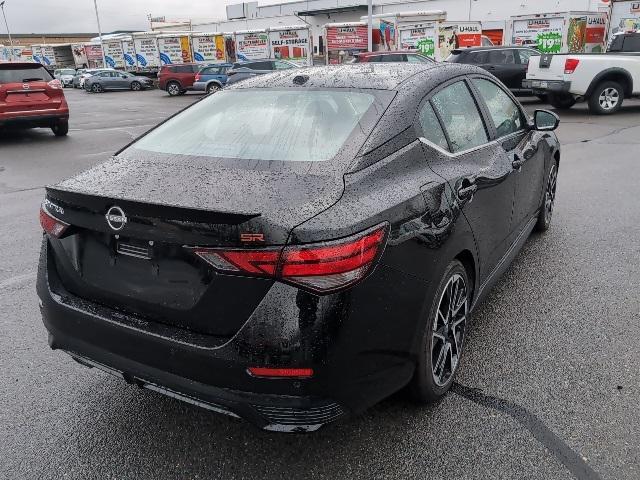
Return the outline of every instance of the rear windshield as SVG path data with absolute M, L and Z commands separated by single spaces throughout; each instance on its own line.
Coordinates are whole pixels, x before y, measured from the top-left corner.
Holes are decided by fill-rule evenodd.
M 75 75 L 76 71 L 73 69 L 63 69 L 59 71 L 60 76 L 61 75 Z
M 20 83 L 28 81 L 36 81 L 40 80 L 45 81 L 53 80 L 50 74 L 43 66 L 29 66 L 25 67 L 17 66 L 12 66 L 8 68 L 5 66 L 0 68 L 0 84 L 5 83 Z
M 152 131 L 133 145 L 134 149 L 161 153 L 223 158 L 289 161 L 324 161 L 333 158 L 376 99 L 369 93 L 345 91 L 232 90 L 217 93 L 199 102 Z

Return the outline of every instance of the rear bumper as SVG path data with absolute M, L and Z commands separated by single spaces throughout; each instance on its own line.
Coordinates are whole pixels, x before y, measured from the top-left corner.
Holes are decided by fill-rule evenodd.
M 558 93 L 569 93 L 571 88 L 571 82 L 558 80 L 541 80 L 525 79 L 522 84 L 523 88 L 530 90 L 535 94 Z
M 66 291 L 61 282 L 45 238 L 41 256 L 37 286 L 44 326 L 48 329 L 50 348 L 64 350 L 84 365 L 100 368 L 135 384 L 208 409 L 245 419 L 262 429 L 277 431 L 313 431 L 328 423 L 361 411 L 405 385 L 413 374 L 414 365 L 408 352 L 415 335 L 408 328 L 401 339 L 391 339 L 388 333 L 371 328 L 371 309 L 381 311 L 381 307 L 373 305 L 370 293 L 351 299 L 353 311 L 363 311 L 363 316 L 351 318 L 349 312 L 331 312 L 331 318 L 320 318 L 321 313 L 345 302 L 341 299 L 301 297 L 293 287 L 275 283 L 273 296 L 289 306 L 293 302 L 294 315 L 289 318 L 286 310 L 274 310 L 274 302 L 263 301 L 264 312 L 256 311 L 232 338 L 223 338 L 191 332 L 183 329 L 150 321 L 78 298 Z M 252 377 L 246 372 L 249 366 L 311 367 L 315 371 L 312 379 L 269 379 Z M 304 320 L 295 308 L 296 302 L 304 312 L 313 307 L 304 302 L 314 302 L 317 309 L 309 320 Z M 399 289 L 406 291 L 406 282 L 386 277 L 391 271 L 381 273 L 385 284 L 395 281 Z M 383 326 L 397 333 L 397 323 L 383 321 Z M 388 312 L 394 318 L 403 307 Z M 338 331 L 344 324 L 349 324 L 344 333 Z
M 49 127 L 58 122 L 63 121 L 68 121 L 69 117 L 69 112 L 68 107 L 64 109 L 55 109 L 35 111 L 19 112 L 13 112 L 9 114 L 4 114 L 0 115 L 0 126 L 5 127 L 34 128 L 32 127 Z

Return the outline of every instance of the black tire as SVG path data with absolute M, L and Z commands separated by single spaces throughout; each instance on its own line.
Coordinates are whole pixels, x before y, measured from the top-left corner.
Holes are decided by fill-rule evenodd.
M 549 103 L 555 108 L 561 110 L 569 109 L 575 105 L 576 101 L 572 95 L 566 94 L 549 93 L 547 96 Z
M 167 93 L 171 96 L 175 96 L 180 95 L 182 91 L 182 87 L 179 83 L 175 81 L 171 81 L 166 85 L 166 89 Z
M 551 223 L 553 212 L 556 193 L 558 167 L 558 163 L 554 161 L 545 182 L 545 190 L 542 203 L 535 228 L 536 231 L 540 232 L 544 232 L 548 230 Z
M 104 90 L 101 84 L 97 83 L 93 83 L 95 84 L 91 85 L 91 92 L 96 93 L 102 93 Z
M 51 129 L 55 136 L 62 137 L 60 136 L 65 136 L 68 134 L 69 126 L 67 121 L 59 121 L 51 126 Z
M 438 286 L 432 301 L 425 327 L 418 357 L 418 364 L 408 391 L 412 398 L 421 403 L 430 403 L 438 400 L 444 396 L 452 385 L 459 366 L 464 343 L 464 337 L 465 329 L 470 320 L 470 312 L 472 287 L 467 271 L 460 261 L 454 260 L 447 267 Z M 453 289 L 449 289 L 450 283 L 458 284 L 460 278 L 463 282 L 465 291 L 463 296 L 459 296 L 458 301 L 463 303 L 464 307 L 459 307 L 458 313 L 464 311 L 464 319 L 458 323 L 457 332 L 444 325 L 441 304 L 450 296 L 454 297 L 454 303 L 457 303 L 455 294 L 451 295 Z M 452 327 L 461 319 L 458 315 L 454 315 L 449 323 Z M 440 358 L 444 350 L 442 369 L 438 367 Z M 438 376 L 434 370 L 434 364 L 442 373 Z M 454 347 L 456 351 L 456 357 L 454 365 L 453 351 Z M 446 332 L 441 339 L 436 334 Z M 448 375 L 445 374 L 449 363 Z M 447 310 L 446 315 L 450 315 Z
M 134 91 L 138 91 L 142 90 L 142 86 L 140 82 L 136 81 L 133 81 L 130 86 L 131 90 Z
M 589 109 L 591 113 L 598 115 L 607 115 L 615 113 L 621 108 L 624 100 L 624 89 L 619 83 L 612 81 L 606 81 L 599 84 L 593 91 L 588 100 Z
M 219 84 L 215 83 L 212 83 L 208 85 L 206 91 L 207 94 L 212 94 L 217 92 L 221 90 L 222 88 Z

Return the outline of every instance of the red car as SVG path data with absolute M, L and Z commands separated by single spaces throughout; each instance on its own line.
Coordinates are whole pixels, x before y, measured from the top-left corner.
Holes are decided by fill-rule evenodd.
M 432 59 L 415 50 L 407 50 L 405 51 L 387 51 L 365 52 L 357 54 L 351 63 L 391 62 L 425 63 L 433 63 Z
M 168 92 L 172 96 L 180 95 L 193 88 L 196 75 L 203 66 L 195 63 L 186 63 L 184 64 L 174 64 L 162 66 L 158 74 L 159 88 Z
M 65 136 L 68 132 L 69 111 L 60 80 L 54 79 L 51 75 L 42 65 L 34 63 L 19 63 L 0 63 L 0 129 L 7 127 L 14 127 L 31 128 L 38 127 L 51 128 L 55 136 Z

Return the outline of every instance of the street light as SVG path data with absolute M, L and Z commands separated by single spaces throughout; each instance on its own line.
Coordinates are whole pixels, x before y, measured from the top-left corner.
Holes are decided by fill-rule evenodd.
M 373 28 L 372 22 L 372 10 L 373 12 L 372 4 L 372 0 L 368 0 L 368 51 L 372 53 L 372 26 Z
M 4 20 L 8 35 L 10 44 L 10 60 L 13 60 L 14 56 L 13 45 L 11 34 L 8 25 L 4 9 L 5 0 L 4 0 L 0 2 L 0 8 L 2 11 Z
M 102 33 L 100 23 L 97 4 L 97 0 L 93 0 L 95 10 L 98 29 L 98 30 L 100 41 L 101 50 L 103 62 L 103 68 L 107 68 L 106 60 L 105 55 L 103 43 Z

